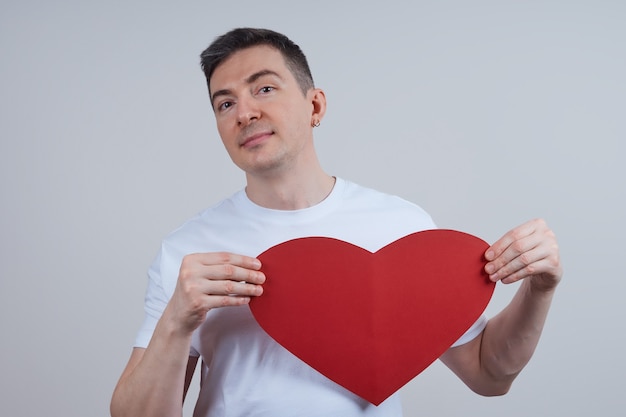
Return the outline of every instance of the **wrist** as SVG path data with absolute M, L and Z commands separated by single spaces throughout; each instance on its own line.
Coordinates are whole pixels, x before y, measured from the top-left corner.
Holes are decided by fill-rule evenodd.
M 534 294 L 542 294 L 552 296 L 554 293 L 560 281 L 561 280 L 555 279 L 548 279 L 540 277 L 534 277 L 528 280 L 529 288 L 530 292 Z
M 184 321 L 179 320 L 173 309 L 168 305 L 164 311 L 160 319 L 157 324 L 157 328 L 155 330 L 155 335 L 158 334 L 162 337 L 168 340 L 169 343 L 176 344 L 189 344 L 195 327 L 187 326 Z

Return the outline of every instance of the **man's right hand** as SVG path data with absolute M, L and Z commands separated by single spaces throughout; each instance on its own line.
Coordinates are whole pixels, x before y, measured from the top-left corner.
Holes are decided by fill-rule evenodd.
M 183 258 L 175 291 L 164 313 L 173 326 L 187 335 L 191 334 L 205 319 L 207 312 L 213 308 L 231 306 L 239 306 L 249 303 L 252 296 L 260 296 L 263 291 L 262 285 L 265 281 L 265 275 L 260 271 L 261 263 L 258 259 L 246 256 L 220 252 L 218 253 L 201 253 L 188 255 Z

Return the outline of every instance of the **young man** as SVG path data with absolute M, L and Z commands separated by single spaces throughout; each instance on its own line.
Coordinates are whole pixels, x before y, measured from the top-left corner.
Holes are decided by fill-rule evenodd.
M 401 199 L 364 188 L 323 172 L 313 146 L 313 130 L 322 120 L 327 106 L 323 90 L 315 88 L 304 54 L 288 38 L 269 30 L 237 29 L 218 38 L 201 56 L 220 136 L 233 162 L 246 173 L 247 187 L 187 222 L 164 240 L 161 251 L 149 271 L 150 282 L 146 298 L 146 317 L 127 365 L 112 396 L 111 416 L 181 416 L 182 403 L 198 358 L 202 358 L 202 385 L 195 416 L 401 416 L 400 402 L 396 394 L 375 407 L 319 374 L 278 345 L 258 327 L 247 306 L 252 297 L 262 296 L 265 277 L 256 256 L 268 248 L 290 239 L 312 235 L 337 238 L 374 251 L 408 234 L 436 226 L 422 209 Z M 562 273 L 555 236 L 542 220 L 533 220 L 508 232 L 486 251 L 486 271 L 492 280 L 508 283 L 524 280 L 514 298 L 503 311 L 488 321 L 482 317 L 440 359 L 475 392 L 484 395 L 503 395 L 530 358 L 538 342 L 551 300 Z M 366 221 L 369 231 L 365 237 L 361 225 Z

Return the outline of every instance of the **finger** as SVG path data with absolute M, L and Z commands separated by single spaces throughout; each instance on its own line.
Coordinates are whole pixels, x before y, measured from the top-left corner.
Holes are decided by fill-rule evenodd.
M 262 294 L 264 288 L 260 285 L 257 285 L 244 282 L 240 282 L 228 280 L 224 280 L 222 281 L 207 281 L 207 289 L 206 294 L 215 295 L 244 296 L 242 297 L 258 296 Z
M 197 254 L 200 262 L 205 265 L 214 265 L 227 264 L 253 270 L 259 270 L 261 267 L 261 262 L 257 258 L 226 252 L 216 252 L 214 253 L 207 253 Z
M 203 253 L 188 255 L 184 257 L 181 265 L 180 276 L 185 279 L 196 277 L 200 277 L 211 280 L 223 280 L 244 281 L 258 284 L 262 284 L 265 280 L 265 276 L 260 270 L 261 264 L 258 259 L 246 256 L 223 252 L 218 253 Z
M 254 284 L 263 284 L 265 281 L 265 274 L 260 271 L 248 269 L 230 264 L 225 264 L 221 265 L 212 265 L 203 267 L 202 276 L 207 279 L 212 280 L 219 280 L 233 282 L 244 282 Z
M 261 285 L 265 280 L 265 275 L 260 271 L 254 271 L 230 265 L 213 265 L 209 266 L 203 266 L 194 269 L 190 268 L 181 269 L 179 280 L 179 285 L 182 291 L 191 297 L 195 294 L 200 295 L 225 295 L 248 296 L 257 296 L 262 294 L 263 290 Z
M 260 271 L 261 263 L 257 258 L 225 252 L 205 254 L 201 261 L 204 265 L 211 267 L 211 266 L 220 265 L 222 269 L 212 269 L 211 272 L 218 272 L 215 278 L 219 278 L 237 281 L 243 281 L 257 284 L 261 284 L 265 282 L 265 275 Z
M 485 253 L 485 258 L 489 261 L 493 261 L 509 248 L 514 242 L 529 236 L 536 232 L 538 227 L 542 221 L 537 219 L 525 223 L 509 231 L 491 246 L 487 250 Z
M 510 274 L 501 277 L 500 281 L 505 284 L 509 284 L 531 277 L 542 275 L 546 272 L 550 270 L 551 266 L 549 259 L 543 258 L 538 261 L 533 263 Z
M 548 256 L 543 246 L 539 245 L 529 250 L 524 251 L 496 269 L 496 262 L 487 265 L 485 269 L 489 275 L 489 277 L 493 282 L 500 280 L 507 282 L 512 282 L 510 278 L 512 276 L 516 276 L 523 275 L 524 277 L 539 273 L 540 273 L 540 265 Z M 503 256 L 507 254 L 506 250 Z
M 533 235 L 531 235 L 514 241 L 510 244 L 495 258 L 490 262 L 485 265 L 485 271 L 491 276 L 495 275 L 507 266 L 510 268 L 516 265 L 527 264 L 533 261 L 536 254 L 531 255 L 530 252 L 538 247 L 541 242 Z M 497 280 L 499 278 L 493 278 L 493 280 Z
M 214 307 L 219 307 L 238 306 L 247 304 L 251 301 L 250 297 L 225 296 L 218 297 L 213 297 L 215 303 L 216 303 Z
M 250 284 L 244 282 L 226 281 L 207 281 L 208 286 L 212 287 L 206 291 L 207 296 L 208 308 L 243 305 L 249 303 L 252 297 L 259 296 L 262 294 L 263 290 L 262 286 L 258 285 Z
M 226 307 L 233 306 L 239 306 L 247 304 L 251 301 L 251 297 L 238 296 L 226 295 L 208 295 L 205 299 L 204 306 L 206 312 L 214 308 Z

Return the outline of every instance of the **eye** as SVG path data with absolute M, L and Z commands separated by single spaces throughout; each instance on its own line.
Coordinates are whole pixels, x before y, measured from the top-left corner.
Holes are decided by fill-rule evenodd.
M 270 86 L 263 86 L 258 92 L 264 94 L 272 92 L 275 88 Z
M 233 105 L 233 102 L 231 101 L 225 101 L 221 103 L 220 103 L 217 108 L 219 111 L 223 111 L 229 108 Z

